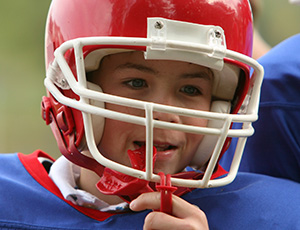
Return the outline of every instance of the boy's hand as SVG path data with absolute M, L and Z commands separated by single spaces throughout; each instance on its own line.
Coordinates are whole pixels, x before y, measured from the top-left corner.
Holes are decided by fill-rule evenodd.
M 172 212 L 172 216 L 158 211 L 154 211 L 148 214 L 146 218 L 145 217 L 144 228 L 145 230 L 156 229 L 168 229 L 166 230 L 175 229 L 209 229 L 207 219 L 205 213 L 196 206 L 189 203 L 177 196 L 173 195 L 172 198 L 173 205 Z M 152 192 L 150 193 L 144 193 L 130 203 L 131 210 L 136 211 L 141 211 L 146 209 L 159 210 L 160 208 L 160 192 Z

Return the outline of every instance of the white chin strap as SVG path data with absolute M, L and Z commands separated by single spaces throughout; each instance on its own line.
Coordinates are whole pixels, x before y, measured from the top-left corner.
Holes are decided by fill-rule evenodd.
M 220 136 L 210 135 L 205 135 L 202 140 L 198 148 L 192 161 L 191 160 L 191 165 L 200 168 L 206 164 L 211 156 L 213 152 L 219 137 Z M 231 108 L 231 103 L 227 101 L 213 101 L 211 107 L 211 112 L 224 113 L 229 113 Z M 209 120 L 207 126 L 211 128 L 220 128 L 224 125 L 224 121 L 213 119 L 215 120 Z

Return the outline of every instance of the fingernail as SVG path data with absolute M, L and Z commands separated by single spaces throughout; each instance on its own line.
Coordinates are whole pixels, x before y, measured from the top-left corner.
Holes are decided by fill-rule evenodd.
M 134 201 L 131 201 L 130 205 L 129 203 L 129 208 L 132 209 L 134 209 L 136 205 L 136 200 L 132 200 Z

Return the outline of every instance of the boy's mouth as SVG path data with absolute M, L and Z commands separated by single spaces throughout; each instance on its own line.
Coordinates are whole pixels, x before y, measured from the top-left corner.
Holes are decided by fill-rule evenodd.
M 155 143 L 154 141 L 153 145 L 157 150 L 157 152 L 162 152 L 170 150 L 174 150 L 178 148 L 177 146 L 166 143 Z M 134 144 L 138 146 L 139 147 L 141 147 L 145 145 L 145 142 L 138 141 L 134 141 Z

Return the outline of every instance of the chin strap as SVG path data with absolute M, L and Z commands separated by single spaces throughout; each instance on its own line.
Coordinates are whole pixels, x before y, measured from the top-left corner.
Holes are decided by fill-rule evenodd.
M 101 177 L 103 173 L 105 167 L 101 165 L 94 159 L 84 155 L 78 150 L 75 143 L 76 139 L 74 129 L 74 121 L 69 117 L 67 124 L 64 118 L 67 114 L 67 107 L 65 107 L 55 116 L 52 110 L 51 102 L 49 97 L 42 97 L 41 111 L 42 109 L 42 117 L 45 121 L 48 126 L 49 124 L 51 128 L 58 145 L 60 151 L 68 160 L 77 165 L 94 171 L 97 175 Z M 65 133 L 68 137 L 68 144 L 63 137 Z
M 125 201 L 129 203 L 143 193 L 150 192 L 159 191 L 161 194 L 161 206 L 160 211 L 170 214 L 172 214 L 172 194 L 179 196 L 181 196 L 193 190 L 193 188 L 179 187 L 175 187 L 171 185 L 171 176 L 173 177 L 185 179 L 200 179 L 203 177 L 203 173 L 197 172 L 196 171 L 184 172 L 172 175 L 168 174 L 166 176 L 163 172 L 157 173 L 160 177 L 160 183 L 155 183 L 144 180 L 127 175 L 108 168 L 105 168 L 102 176 L 97 185 L 98 190 L 102 193 L 108 195 L 117 195 Z M 128 149 L 128 153 L 133 168 L 145 171 L 145 147 L 141 147 L 141 148 L 133 151 Z M 227 173 L 219 164 L 211 178 L 213 179 L 223 175 Z M 155 163 L 155 157 L 157 152 L 155 146 L 153 152 L 154 156 L 153 159 Z
M 111 169 L 109 168 L 105 168 L 102 176 L 96 186 L 101 193 L 108 195 L 117 195 L 127 202 L 129 202 L 133 200 L 143 193 L 155 191 L 151 187 L 149 181 L 130 176 Z M 129 156 L 131 163 L 132 167 L 136 169 L 145 171 L 145 148 L 144 146 L 139 149 L 135 150 L 128 150 L 127 152 Z M 156 152 L 157 154 L 156 148 L 153 148 L 153 163 L 155 162 Z

